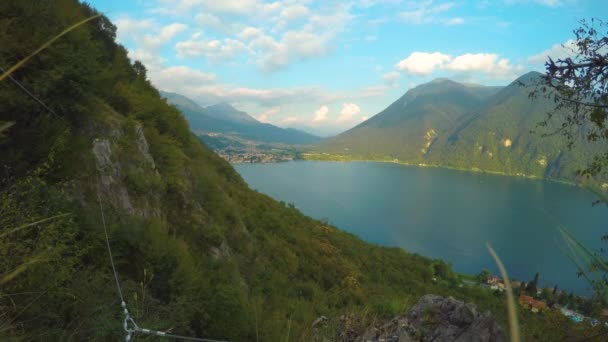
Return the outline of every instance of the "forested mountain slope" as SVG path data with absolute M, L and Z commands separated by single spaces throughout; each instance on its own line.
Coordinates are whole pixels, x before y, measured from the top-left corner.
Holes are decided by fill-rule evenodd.
M 12 75 L 57 114 L 52 114 L 6 79 L 0 82 L 0 122 L 15 121 L 0 138 L 0 340 L 123 340 L 123 317 L 107 253 L 100 210 L 102 206 L 126 303 L 140 326 L 184 335 L 240 341 L 310 340 L 312 322 L 321 315 L 336 317 L 347 314 L 362 322 L 391 317 L 411 306 L 423 294 L 453 295 L 492 310 L 504 325 L 504 299 L 474 286 L 462 288 L 448 265 L 394 248 L 382 248 L 365 242 L 336 228 L 302 215 L 297 209 L 249 189 L 233 168 L 198 141 L 180 112 L 165 101 L 146 79 L 146 69 L 139 63 L 130 63 L 125 49 L 115 43 L 116 28 L 104 16 L 64 36 Z M 75 0 L 35 1 L 0 1 L 0 66 L 11 66 L 66 27 L 96 12 Z M 568 320 L 559 316 L 524 320 L 524 336 L 558 337 Z M 24 225 L 47 219 L 33 226 Z
M 402 162 L 450 167 L 569 180 L 576 180 L 576 170 L 583 168 L 590 159 L 592 154 L 602 148 L 581 139 L 572 151 L 568 149 L 563 137 L 554 134 L 544 138 L 543 133 L 552 133 L 557 127 L 548 126 L 540 128 L 536 127 L 554 107 L 554 103 L 549 99 L 541 97 L 533 100 L 528 96 L 537 84 L 539 73 L 531 72 L 519 78 L 504 88 L 467 85 L 444 79 L 439 79 L 412 89 L 386 109 L 353 129 L 318 144 L 313 150 L 358 159 L 398 160 Z

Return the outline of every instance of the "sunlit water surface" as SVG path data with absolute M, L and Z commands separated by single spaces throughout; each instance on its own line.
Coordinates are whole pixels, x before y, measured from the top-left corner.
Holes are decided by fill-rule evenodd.
M 604 206 L 591 207 L 595 195 L 577 187 L 545 181 L 432 168 L 420 168 L 387 163 L 357 162 L 346 163 L 330 162 L 296 161 L 283 163 L 237 165 L 236 169 L 251 187 L 276 199 L 295 204 L 303 213 L 318 219 L 324 219 L 344 230 L 355 234 L 366 241 L 386 246 L 399 246 L 408 251 L 447 261 L 459 272 L 477 274 L 483 269 L 498 272 L 485 247 L 487 241 L 496 249 L 512 278 L 530 280 L 539 271 L 542 286 L 552 286 L 557 283 L 560 288 L 583 294 L 590 294 L 590 286 L 576 275 L 576 269 L 567 254 L 567 248 L 557 229 L 560 226 L 567 227 L 583 242 L 594 248 L 600 248 L 600 237 L 607 233 L 608 209 Z

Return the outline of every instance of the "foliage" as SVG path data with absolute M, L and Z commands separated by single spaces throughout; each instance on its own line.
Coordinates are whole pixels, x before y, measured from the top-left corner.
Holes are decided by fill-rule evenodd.
M 96 196 L 100 193 L 118 272 L 127 303 L 141 327 L 194 336 L 234 340 L 310 340 L 311 324 L 318 316 L 357 315 L 365 325 L 376 317 L 388 317 L 407 308 L 426 292 L 452 296 L 476 303 L 482 310 L 490 310 L 505 324 L 504 298 L 478 287 L 459 287 L 458 279 L 447 264 L 393 248 L 384 248 L 366 243 L 346 232 L 303 215 L 292 205 L 286 205 L 249 189 L 233 168 L 203 145 L 190 131 L 185 119 L 176 108 L 167 104 L 147 80 L 144 66 L 130 61 L 124 48 L 114 43 L 116 28 L 104 17 L 93 21 L 65 35 L 12 75 L 34 93 L 61 117 L 50 114 L 8 82 L 0 82 L 0 122 L 15 122 L 0 141 L 0 269 L 3 274 L 33 260 L 40 260 L 0 287 L 0 340 L 117 340 L 123 337 L 121 309 L 109 264 Z M 91 7 L 73 0 L 37 1 L 0 1 L 0 65 L 12 65 L 69 25 L 97 14 Z M 521 324 L 524 337 L 542 329 L 553 332 L 547 320 Z M 107 160 L 91 152 L 102 141 L 110 150 Z M 72 213 L 27 229 L 14 228 L 65 213 Z M 99 176 L 113 176 L 104 183 Z
M 563 111 L 568 114 L 564 117 L 557 118 L 559 125 L 558 132 L 565 137 L 570 147 L 581 141 L 579 136 L 583 136 L 589 141 L 608 140 L 608 129 L 606 122 L 608 115 L 608 23 L 597 19 L 591 19 L 590 22 L 582 20 L 579 27 L 574 30 L 575 39 L 573 45 L 564 47 L 570 50 L 570 57 L 553 60 L 550 56 L 545 64 L 546 71 L 542 78 L 542 82 L 530 95 L 533 99 L 542 96 L 552 99 L 555 105 L 553 110 L 547 112 L 547 118 L 539 124 L 545 126 L 553 119 L 555 111 Z M 603 170 L 608 162 L 608 152 L 603 151 L 595 155 L 591 164 L 579 172 L 584 175 L 595 176 Z
M 589 161 L 594 153 L 601 150 L 602 144 L 580 144 L 570 151 L 561 137 L 555 135 L 544 137 L 530 132 L 552 107 L 553 101 L 543 98 L 531 102 L 527 95 L 533 90 L 541 77 L 541 73 L 531 72 L 522 76 L 506 87 L 471 86 L 446 80 L 436 80 L 410 90 L 403 96 L 371 119 L 348 131 L 310 148 L 308 157 L 330 159 L 334 158 L 391 161 L 415 165 L 445 167 L 465 170 L 581 182 L 597 185 L 600 180 L 580 178 L 575 172 Z M 557 112 L 555 118 L 563 117 L 564 113 Z M 546 128 L 554 129 L 550 123 Z

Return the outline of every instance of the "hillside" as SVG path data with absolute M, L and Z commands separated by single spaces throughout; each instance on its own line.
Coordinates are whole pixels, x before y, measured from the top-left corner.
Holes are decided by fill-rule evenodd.
M 527 96 L 535 85 L 540 74 L 532 72 L 521 77 L 505 87 L 488 87 L 459 83 L 445 79 L 440 79 L 413 88 L 383 111 L 348 131 L 320 143 L 311 150 L 318 153 L 327 153 L 342 158 L 388 160 L 396 160 L 407 163 L 431 165 L 559 179 L 574 180 L 576 171 L 584 166 L 598 146 L 587 143 L 577 144 L 572 151 L 567 148 L 562 137 L 555 135 L 544 137 L 542 133 L 551 133 L 556 127 L 537 128 L 537 124 L 553 109 L 553 101 L 541 97 L 533 101 Z
M 270 124 L 262 123 L 258 121 L 246 113 L 238 110 L 227 103 L 221 103 L 207 107 L 203 107 L 197 104 L 193 101 L 182 95 L 166 92 L 161 92 L 161 96 L 167 99 L 168 102 L 174 105 L 183 113 L 191 128 L 195 132 L 230 134 L 236 134 L 241 138 L 257 142 L 270 143 L 297 144 L 308 144 L 316 142 L 320 140 L 320 138 L 305 132 L 289 128 L 285 129 Z
M 1 133 L 0 144 L 0 341 L 42 340 L 113 341 L 124 339 L 123 318 L 107 252 L 103 226 L 106 221 L 118 275 L 128 307 L 139 326 L 184 335 L 236 341 L 311 341 L 311 323 L 321 315 L 353 317 L 360 325 L 394 317 L 411 306 L 425 293 L 448 295 L 477 304 L 480 310 L 490 309 L 505 326 L 504 296 L 476 287 L 459 287 L 459 280 L 446 263 L 392 248 L 384 248 L 367 243 L 332 226 L 302 215 L 293 205 L 281 203 L 248 188 L 234 169 L 195 138 L 182 114 L 164 100 L 146 78 L 145 67 L 128 59 L 126 49 L 115 43 L 116 27 L 104 16 L 63 37 L 12 75 L 50 108 L 52 114 L 6 79 L 0 82 L 0 122 L 16 122 Z M 69 25 L 95 13 L 91 7 L 73 0 L 58 0 L 33 4 L 27 1 L 1 2 L 0 12 L 11 20 L 0 20 L 0 65 L 12 65 Z M 575 326 L 562 316 L 521 314 L 524 338 L 558 340 L 588 329 L 583 325 Z M 330 330 L 328 340 L 338 339 Z

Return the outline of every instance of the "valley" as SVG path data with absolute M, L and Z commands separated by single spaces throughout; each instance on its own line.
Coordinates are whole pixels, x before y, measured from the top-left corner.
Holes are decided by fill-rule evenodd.
M 608 115 L 606 38 L 604 21 L 568 22 L 572 14 L 591 16 L 602 12 L 604 4 L 511 1 L 478 5 L 440 1 L 193 1 L 8 0 L 0 2 L 0 341 L 96 341 L 181 339 L 203 341 L 400 341 L 587 341 L 608 336 L 608 289 L 605 253 L 607 210 L 592 205 L 608 201 L 598 187 L 606 190 Z M 601 70 L 588 79 L 568 69 L 597 67 Z M 544 96 L 529 96 L 546 79 Z M 564 45 L 579 56 L 564 57 Z M 573 135 L 564 137 L 563 127 L 573 128 Z

